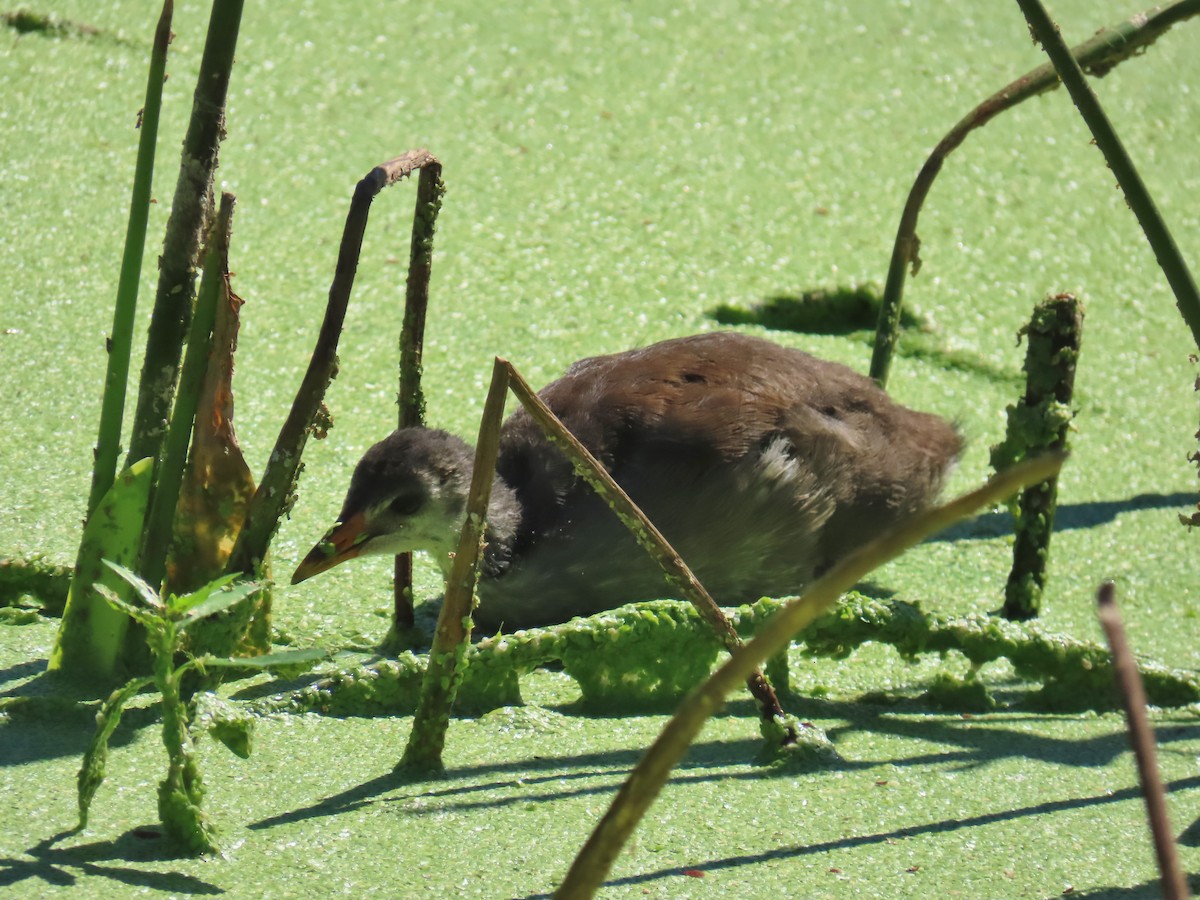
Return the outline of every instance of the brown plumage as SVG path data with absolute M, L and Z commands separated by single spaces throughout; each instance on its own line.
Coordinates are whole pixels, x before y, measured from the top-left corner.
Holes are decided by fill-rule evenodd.
M 960 436 L 943 419 L 897 405 L 870 380 L 841 365 L 743 334 L 713 333 L 666 341 L 638 350 L 581 360 L 539 394 L 659 527 L 719 603 L 727 605 L 796 593 L 838 559 L 904 516 L 931 503 L 961 448 Z M 630 602 L 670 595 L 664 576 L 522 409 L 509 417 L 502 429 L 476 619 L 481 628 L 520 628 L 563 621 Z M 409 428 L 395 433 L 369 450 L 354 473 L 339 522 L 298 568 L 293 583 L 363 553 L 429 550 L 446 570 L 461 524 L 474 453 L 466 443 L 444 432 Z

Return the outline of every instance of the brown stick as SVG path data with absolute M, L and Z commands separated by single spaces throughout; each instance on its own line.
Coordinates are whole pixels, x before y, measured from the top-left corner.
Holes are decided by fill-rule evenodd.
M 445 190 L 441 177 L 441 163 L 431 157 L 420 169 L 413 223 L 403 325 L 401 330 L 398 406 L 398 428 L 405 428 L 424 425 L 425 402 L 421 386 L 423 341 L 432 265 L 432 253 L 436 222 Z M 412 568 L 412 553 L 396 555 L 395 564 L 393 634 L 398 635 L 411 629 L 414 625 Z
M 245 524 L 229 559 L 226 571 L 253 573 L 259 568 L 280 519 L 294 501 L 294 490 L 304 448 L 328 386 L 336 373 L 337 363 L 336 351 L 352 289 L 371 203 L 379 191 L 436 160 L 427 150 L 416 150 L 377 166 L 358 183 L 347 217 L 325 315 L 309 365 L 285 423 L 281 429 L 264 475 L 247 509 Z
M 443 768 L 442 757 L 451 708 L 464 671 L 466 653 L 472 628 L 471 616 L 479 562 L 482 551 L 486 515 L 494 478 L 509 370 L 503 360 L 496 358 L 480 427 L 467 503 L 467 512 L 445 593 L 409 740 L 397 769 L 420 774 L 440 772 Z
M 1115 601 L 1115 589 L 1112 582 L 1105 582 L 1098 590 L 1098 617 L 1107 637 L 1112 652 L 1114 675 L 1125 708 L 1131 744 L 1133 748 L 1162 882 L 1163 893 L 1167 900 L 1183 900 L 1189 896 L 1188 886 L 1180 867 L 1177 850 L 1166 807 L 1165 794 L 1157 763 L 1153 730 L 1148 720 L 1144 687 L 1134 658 L 1127 641 L 1120 614 Z

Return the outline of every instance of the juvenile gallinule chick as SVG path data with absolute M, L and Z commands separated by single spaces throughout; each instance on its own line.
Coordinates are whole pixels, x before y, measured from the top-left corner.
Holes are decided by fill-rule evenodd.
M 846 367 L 757 338 L 731 333 L 712 333 L 665 341 L 646 348 L 579 361 L 539 394 L 577 437 L 595 454 L 680 553 L 717 601 L 725 606 L 798 592 L 831 564 L 902 517 L 933 502 L 962 445 L 948 422 L 895 404 L 875 383 Z M 488 519 L 476 622 L 483 630 L 514 629 L 561 622 L 630 602 L 670 596 L 663 574 L 522 409 L 504 422 Z M 425 550 L 447 571 L 456 548 L 473 464 L 472 447 L 443 431 L 415 428 L 396 431 L 368 451 L 355 470 L 338 522 L 297 568 L 293 585 L 355 556 Z

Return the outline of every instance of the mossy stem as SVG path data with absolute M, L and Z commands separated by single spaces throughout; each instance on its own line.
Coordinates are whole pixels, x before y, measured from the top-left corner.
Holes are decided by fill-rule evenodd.
M 508 363 L 496 357 L 480 426 L 466 508 L 466 516 L 445 593 L 410 736 L 398 768 L 415 773 L 436 773 L 442 770 L 442 755 L 451 707 L 463 675 L 471 632 L 471 616 L 486 523 L 486 516 L 495 474 L 502 419 L 510 375 Z
M 1026 339 L 1026 391 L 1017 404 L 1009 406 L 1006 440 L 993 448 L 992 461 L 997 470 L 1038 452 L 1066 450 L 1074 412 L 1071 407 L 1084 318 L 1083 304 L 1069 292 L 1045 298 L 1036 306 L 1028 324 L 1017 335 Z M 1057 476 L 1023 490 L 1014 505 L 1015 525 L 1012 566 L 1006 584 L 1002 613 L 1008 620 L 1027 620 L 1038 616 L 1048 571 L 1051 538 L 1057 503 Z

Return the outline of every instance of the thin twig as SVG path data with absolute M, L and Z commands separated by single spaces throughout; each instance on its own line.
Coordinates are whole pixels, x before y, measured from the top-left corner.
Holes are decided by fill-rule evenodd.
M 1107 637 L 1112 652 L 1114 675 L 1125 709 L 1131 744 L 1134 752 L 1162 882 L 1163 893 L 1167 900 L 1183 900 L 1189 896 L 1188 885 L 1181 870 L 1176 846 L 1167 811 L 1164 790 L 1156 759 L 1155 739 L 1146 711 L 1146 696 L 1136 663 L 1127 641 L 1121 617 L 1115 601 L 1115 586 L 1107 581 L 1098 590 L 1098 617 Z
M 886 385 L 899 332 L 904 285 L 910 268 L 914 276 L 920 267 L 919 242 L 916 231 L 919 214 L 934 182 L 949 154 L 959 146 L 973 130 L 980 128 L 1001 113 L 1028 99 L 1056 88 L 1060 82 L 1052 64 L 1045 64 L 1025 74 L 985 100 L 956 124 L 936 146 L 922 167 L 911 188 L 898 226 L 879 315 L 870 374 L 880 385 Z M 1200 13 L 1200 0 L 1182 0 L 1170 5 L 1151 9 L 1113 27 L 1100 30 L 1094 37 L 1070 50 L 1081 67 L 1096 77 L 1102 77 L 1118 64 L 1142 51 L 1175 24 Z
M 1017 0 L 1034 36 L 1042 45 L 1088 127 L 1135 215 L 1175 296 L 1178 310 L 1191 331 L 1195 344 L 1200 348 L 1200 292 L 1182 255 L 1141 177 L 1058 29 L 1039 0 Z
M 279 521 L 294 500 L 294 486 L 300 467 L 302 453 L 328 386 L 336 373 L 338 344 L 352 289 L 371 203 L 378 193 L 434 159 L 426 150 L 416 150 L 377 166 L 358 183 L 348 212 L 324 318 L 310 362 L 284 425 L 281 429 L 262 479 L 247 509 L 245 523 L 227 565 L 227 571 L 253 573 L 260 566 Z
M 441 757 L 451 708 L 464 671 L 466 651 L 470 640 L 473 600 L 482 548 L 487 511 L 495 473 L 505 399 L 509 383 L 510 370 L 506 362 L 498 358 L 494 362 L 492 377 L 481 421 L 465 518 L 431 649 L 410 737 L 398 769 L 421 774 L 441 771 Z
M 437 219 L 445 189 L 441 176 L 442 166 L 436 159 L 431 158 L 420 170 L 413 224 L 403 324 L 400 339 L 400 360 L 398 406 L 398 428 L 418 427 L 424 424 L 425 403 L 421 383 L 424 332 L 432 267 L 433 242 Z M 393 633 L 398 636 L 414 626 L 412 567 L 412 552 L 396 555 L 395 562 Z
M 690 601 L 730 653 L 742 650 L 743 643 L 730 621 L 684 561 L 653 524 L 584 445 L 572 434 L 537 395 L 514 367 L 508 365 L 511 389 L 550 441 L 569 458 L 578 474 L 589 483 L 629 529 L 640 544 L 662 568 L 668 581 Z M 764 677 L 760 668 L 756 667 L 746 675 L 748 687 L 758 705 L 763 722 L 782 726 L 781 738 L 784 744 L 796 741 L 795 728 L 782 710 L 774 690 Z
M 723 705 L 725 699 L 753 669 L 788 645 L 795 636 L 864 576 L 930 535 L 970 515 L 979 508 L 1011 495 L 1024 485 L 1041 481 L 1058 471 L 1064 457 L 1052 454 L 1020 464 L 994 477 L 987 485 L 946 504 L 914 515 L 837 563 L 801 597 L 789 602 L 745 647 L 731 656 L 705 683 L 690 694 L 630 775 L 575 860 L 554 896 L 561 898 L 588 898 L 596 894 L 617 856 L 708 717 Z

